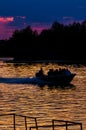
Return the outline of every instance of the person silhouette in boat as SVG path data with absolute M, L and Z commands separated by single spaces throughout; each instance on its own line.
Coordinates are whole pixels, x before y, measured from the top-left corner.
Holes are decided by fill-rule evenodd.
M 36 76 L 43 76 L 44 75 L 42 67 L 39 71 L 39 72 L 36 73 Z
M 53 68 L 52 70 L 51 68 L 48 72 L 48 76 L 50 76 L 54 74 Z
M 66 71 L 66 75 L 70 75 L 71 73 L 67 68 Z

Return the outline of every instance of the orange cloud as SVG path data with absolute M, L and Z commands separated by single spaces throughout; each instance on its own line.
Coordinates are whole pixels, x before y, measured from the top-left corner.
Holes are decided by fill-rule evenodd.
M 14 17 L 0 17 L 0 39 L 8 39 L 12 34 L 15 29 L 13 28 L 15 27 L 11 27 L 7 24 L 14 21 Z
M 13 22 L 14 21 L 14 17 L 0 17 L 0 22 L 4 23 Z

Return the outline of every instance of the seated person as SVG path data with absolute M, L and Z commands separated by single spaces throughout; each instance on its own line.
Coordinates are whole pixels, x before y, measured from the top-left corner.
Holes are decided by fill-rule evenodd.
M 43 73 L 43 69 L 41 68 L 37 74 L 36 72 L 36 76 L 40 76 L 45 75 Z

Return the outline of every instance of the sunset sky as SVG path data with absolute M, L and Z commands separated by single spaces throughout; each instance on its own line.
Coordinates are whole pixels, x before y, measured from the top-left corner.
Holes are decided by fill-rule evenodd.
M 81 21 L 86 20 L 86 0 L 0 0 L 0 39 L 8 39 L 12 34 L 15 29 L 20 29 L 24 28 L 29 25 L 34 29 L 38 30 L 39 32 L 44 28 L 49 28 L 54 21 L 62 22 L 63 23 L 67 23 L 75 21 Z

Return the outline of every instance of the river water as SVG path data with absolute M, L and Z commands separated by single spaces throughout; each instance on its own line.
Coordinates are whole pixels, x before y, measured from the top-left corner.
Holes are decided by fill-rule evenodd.
M 33 117 L 37 117 L 38 124 L 41 125 L 50 124 L 52 119 L 61 120 L 66 120 L 71 121 L 78 122 L 82 123 L 83 127 L 83 130 L 86 130 L 86 67 L 82 65 L 76 66 L 78 65 L 59 65 L 56 63 L 34 63 L 30 64 L 26 63 L 19 64 L 7 63 L 0 62 L 0 77 L 6 78 L 10 78 L 9 79 L 6 83 L 4 80 L 0 82 L 0 115 L 3 114 L 9 114 L 14 113 L 20 115 L 28 116 Z M 23 78 L 30 78 L 34 77 L 36 72 L 42 67 L 45 74 L 46 74 L 50 68 L 57 69 L 60 67 L 63 68 L 65 67 L 71 70 L 71 72 L 76 73 L 76 75 L 72 81 L 71 83 L 72 85 L 65 88 L 61 88 L 60 86 L 56 87 L 54 85 L 51 89 L 48 85 L 42 86 L 42 87 L 36 84 L 27 83 L 23 83 L 20 79 Z M 5 117 L 1 116 L 0 121 L 0 130 L 8 130 L 13 129 L 11 125 L 10 126 L 8 125 L 12 122 L 10 117 L 6 116 Z M 17 119 L 19 124 L 16 128 L 16 130 L 24 130 L 22 126 L 22 119 Z M 76 130 L 75 128 L 73 129 L 68 129 L 71 130 Z M 19 78 L 20 82 L 18 82 L 18 78 Z M 59 130 L 63 130 L 65 129 L 61 129 Z

